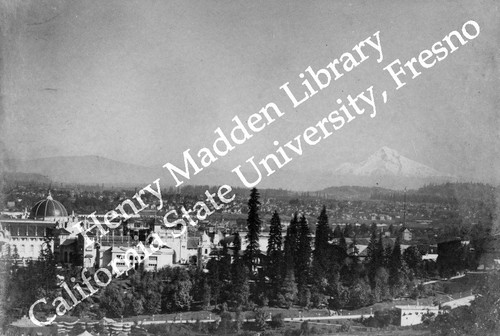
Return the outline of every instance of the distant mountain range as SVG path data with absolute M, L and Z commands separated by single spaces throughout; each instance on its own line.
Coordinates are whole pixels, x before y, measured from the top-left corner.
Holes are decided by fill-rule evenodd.
M 455 181 L 455 177 L 438 171 L 430 167 L 407 158 L 387 147 L 383 147 L 361 163 L 343 163 L 337 169 L 316 171 L 298 171 L 284 168 L 268 178 L 265 177 L 259 185 L 260 188 L 281 188 L 290 190 L 309 191 L 320 190 L 332 186 L 361 186 L 390 188 L 388 189 L 416 188 L 431 182 L 438 183 L 442 182 Z M 146 185 L 160 177 L 162 181 L 162 188 L 173 185 L 174 181 L 167 170 L 161 167 L 149 167 L 125 163 L 97 156 L 61 156 L 23 161 L 16 161 L 11 164 L 11 171 L 22 177 L 22 173 L 27 174 L 36 174 L 44 176 L 55 182 L 86 184 L 124 185 Z M 223 170 L 213 167 L 191 177 L 188 184 L 205 185 L 216 185 L 227 184 L 239 187 L 243 186 L 236 175 L 227 170 Z

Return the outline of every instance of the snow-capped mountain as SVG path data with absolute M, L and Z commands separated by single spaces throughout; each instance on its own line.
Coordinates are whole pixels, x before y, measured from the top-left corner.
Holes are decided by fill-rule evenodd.
M 443 177 L 451 177 L 449 174 L 445 174 L 425 165 L 407 158 L 401 155 L 396 151 L 387 147 L 382 147 L 368 158 L 368 159 L 360 163 L 345 163 L 339 166 L 334 172 L 335 174 L 342 175 L 369 176 L 386 176 L 403 177 L 420 178 Z

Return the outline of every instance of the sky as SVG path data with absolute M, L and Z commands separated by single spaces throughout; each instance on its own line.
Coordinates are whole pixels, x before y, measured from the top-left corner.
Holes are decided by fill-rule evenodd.
M 234 115 L 244 120 L 270 102 L 276 103 L 286 114 L 212 166 L 228 171 L 252 156 L 259 158 L 275 151 L 274 141 L 287 142 L 339 107 L 335 100 L 357 95 L 373 85 L 376 92 L 387 91 L 388 101 L 378 106 L 375 119 L 364 115 L 318 145 L 310 146 L 286 168 L 299 171 L 332 170 L 345 162 L 359 162 L 385 145 L 408 157 L 445 173 L 498 181 L 500 141 L 498 46 L 500 41 L 499 9 L 496 1 L 319 1 L 312 3 L 301 1 L 84 1 L 34 1 L 2 2 L 1 26 L 1 91 L 0 137 L 8 156 L 19 159 L 81 155 L 97 155 L 129 163 L 158 167 L 168 162 L 181 165 L 183 152 L 190 148 L 193 152 L 213 144 L 215 128 L 231 131 Z M 367 60 L 295 109 L 280 88 L 286 82 L 299 91 L 301 80 L 298 75 L 309 66 L 316 70 L 323 67 L 379 30 L 384 59 L 378 64 L 376 51 L 367 51 Z M 476 21 L 481 26 L 481 33 L 443 60 L 398 90 L 384 67 L 397 58 L 404 63 L 470 20 Z

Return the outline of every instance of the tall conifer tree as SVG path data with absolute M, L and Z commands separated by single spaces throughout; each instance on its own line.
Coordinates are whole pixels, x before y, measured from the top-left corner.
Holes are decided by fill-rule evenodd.
M 296 268 L 296 274 L 297 282 L 299 289 L 299 295 L 305 293 L 303 292 L 307 289 L 307 285 L 310 279 L 311 252 L 311 240 L 309 228 L 307 221 L 304 215 L 302 215 L 299 222 L 299 234 L 297 259 Z
M 375 254 L 377 265 L 377 267 L 382 267 L 388 265 L 388 260 L 390 256 L 390 252 L 391 250 L 389 246 L 389 254 L 388 254 L 384 245 L 384 241 L 382 231 L 379 232 L 379 233 L 375 251 L 376 251 L 376 256 Z
M 398 293 L 402 286 L 403 278 L 403 262 L 401 252 L 400 238 L 397 236 L 390 256 L 388 268 L 389 268 L 389 283 L 392 289 L 394 294 Z
M 232 286 L 231 295 L 236 308 L 240 309 L 247 305 L 250 292 L 248 280 L 248 270 L 240 256 L 241 246 L 241 239 L 238 232 L 234 233 L 233 248 L 233 262 L 231 266 L 232 274 Z
M 297 213 L 295 213 L 290 222 L 285 239 L 284 248 L 284 257 L 285 267 L 283 277 L 287 276 L 286 275 L 286 271 L 290 269 L 295 272 L 296 257 L 298 241 L 298 222 Z
M 382 266 L 383 260 L 383 247 L 380 251 L 380 241 L 377 240 L 377 228 L 375 223 L 373 223 L 370 228 L 371 230 L 371 234 L 369 243 L 367 249 L 368 277 L 369 275 L 370 284 L 372 288 L 375 288 L 375 278 L 377 273 L 377 269 Z
M 320 277 L 324 275 L 327 271 L 328 259 L 328 254 L 327 252 L 329 248 L 328 236 L 329 236 L 328 218 L 326 212 L 326 208 L 324 205 L 319 216 L 316 228 L 314 249 L 313 256 L 313 271 L 315 275 Z
M 342 232 L 339 240 L 340 258 L 341 262 L 344 263 L 345 261 L 345 259 L 348 255 L 348 248 L 347 241 L 346 241 L 344 233 Z
M 277 293 L 281 285 L 281 282 L 284 264 L 283 262 L 282 239 L 282 228 L 281 221 L 279 215 L 277 211 L 275 211 L 271 219 L 270 228 L 269 238 L 267 250 L 266 276 L 270 279 L 271 291 L 273 293 Z
M 259 217 L 259 213 L 260 202 L 259 200 L 260 196 L 256 188 L 252 188 L 250 196 L 248 203 L 248 217 L 247 219 L 248 233 L 246 237 L 248 244 L 245 252 L 245 256 L 247 264 L 251 273 L 253 273 L 257 268 L 259 261 L 260 253 L 259 238 L 261 227 L 261 221 Z
M 332 237 L 335 238 L 340 238 L 342 231 L 340 227 L 340 225 L 336 225 L 334 231 L 333 229 Z

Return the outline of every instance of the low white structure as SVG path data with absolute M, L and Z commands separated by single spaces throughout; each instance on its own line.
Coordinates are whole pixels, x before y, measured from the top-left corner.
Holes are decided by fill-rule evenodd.
M 430 253 L 426 254 L 422 256 L 422 260 L 430 260 L 436 262 L 437 260 L 438 254 L 428 254 Z
M 420 324 L 422 323 L 422 318 L 424 314 L 431 313 L 435 315 L 439 314 L 439 306 L 431 306 L 409 305 L 406 306 L 398 306 L 394 307 L 401 310 L 401 326 L 408 326 Z

